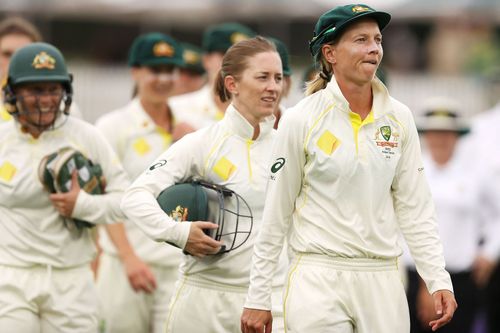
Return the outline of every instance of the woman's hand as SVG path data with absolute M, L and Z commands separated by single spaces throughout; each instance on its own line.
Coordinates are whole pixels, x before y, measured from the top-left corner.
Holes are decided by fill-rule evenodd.
M 208 255 L 212 254 L 216 254 L 222 246 L 221 242 L 217 241 L 205 234 L 204 229 L 217 229 L 219 225 L 209 222 L 196 221 L 198 222 L 192 222 L 187 242 L 184 250 L 195 257 L 202 258 Z
M 263 310 L 244 308 L 241 318 L 241 329 L 242 333 L 272 333 L 272 320 L 273 320 L 271 311 L 267 310 Z
M 70 191 L 65 193 L 58 193 L 50 194 L 49 198 L 54 206 L 61 216 L 71 219 L 74 208 L 76 204 L 77 198 L 81 189 L 78 180 L 78 174 L 75 169 L 72 174 L 72 181 Z
M 457 307 L 457 303 L 455 299 L 454 295 L 451 291 L 447 290 L 439 290 L 434 292 L 432 296 L 434 300 L 434 306 L 436 313 L 440 318 L 430 321 L 429 325 L 432 329 L 432 331 L 435 331 L 449 322 L 450 322 Z

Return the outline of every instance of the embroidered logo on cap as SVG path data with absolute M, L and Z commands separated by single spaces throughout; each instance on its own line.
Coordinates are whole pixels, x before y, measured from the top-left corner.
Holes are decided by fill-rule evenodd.
M 232 44 L 235 44 L 241 41 L 249 39 L 250 37 L 245 34 L 239 32 L 235 32 L 230 36 L 230 40 Z
M 355 13 L 360 13 L 368 11 L 372 11 L 369 8 L 357 5 L 353 7 L 352 10 Z
M 183 57 L 184 61 L 189 64 L 195 64 L 199 62 L 200 61 L 200 57 L 197 53 L 190 50 L 186 50 L 185 52 L 184 50 Z
M 32 63 L 32 66 L 36 69 L 49 69 L 51 70 L 55 68 L 55 66 L 56 60 L 51 56 L 44 51 L 43 51 L 38 54 L 35 57 Z
M 173 47 L 167 43 L 163 41 L 156 43 L 153 48 L 153 54 L 157 57 L 171 57 L 174 55 L 175 51 Z

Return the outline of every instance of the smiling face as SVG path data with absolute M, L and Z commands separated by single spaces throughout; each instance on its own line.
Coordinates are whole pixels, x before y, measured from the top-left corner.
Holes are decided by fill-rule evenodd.
M 379 27 L 376 21 L 367 17 L 351 24 L 342 34 L 336 44 L 332 45 L 326 45 L 327 48 L 331 48 L 331 56 L 329 61 L 333 66 L 335 78 L 340 82 L 350 82 L 359 85 L 371 82 L 383 57 L 382 38 Z
M 61 83 L 51 82 L 43 82 L 41 83 L 27 83 L 15 88 L 19 113 L 17 118 L 21 125 L 25 126 L 30 132 L 41 132 L 51 127 L 55 122 L 60 111 L 60 107 L 64 92 L 64 89 Z
M 226 77 L 229 80 L 228 89 L 233 96 L 233 103 L 235 107 L 252 125 L 256 125 L 264 118 L 271 115 L 275 109 L 282 91 L 282 67 L 281 60 L 277 52 L 261 52 L 248 59 L 246 69 L 237 77 Z
M 166 99 L 174 94 L 174 85 L 179 75 L 179 71 L 177 67 L 170 65 L 162 65 L 158 66 L 150 66 L 134 67 L 132 70 L 132 75 L 137 85 L 138 97 L 152 103 L 165 103 Z

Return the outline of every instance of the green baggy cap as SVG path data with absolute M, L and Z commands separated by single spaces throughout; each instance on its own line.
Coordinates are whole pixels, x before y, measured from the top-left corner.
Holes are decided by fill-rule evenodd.
M 240 41 L 252 38 L 256 36 L 256 33 L 249 28 L 238 23 L 225 23 L 217 25 L 211 26 L 204 32 L 202 45 L 203 51 L 207 53 L 214 52 L 220 52 L 224 53 L 234 44 Z
M 378 11 L 364 4 L 350 4 L 352 5 L 339 6 L 321 15 L 316 24 L 314 31 L 314 35 L 312 39 L 309 43 L 309 49 L 314 58 L 316 58 L 320 50 L 322 45 L 333 40 L 350 24 L 362 18 L 370 17 L 376 20 L 381 31 L 387 26 L 391 19 L 391 15 L 385 12 Z
M 181 66 L 184 64 L 182 56 L 183 54 L 182 46 L 173 38 L 167 35 L 156 32 L 141 35 L 135 39 L 129 51 L 128 65 L 131 67 L 140 66 L 146 66 L 169 65 Z

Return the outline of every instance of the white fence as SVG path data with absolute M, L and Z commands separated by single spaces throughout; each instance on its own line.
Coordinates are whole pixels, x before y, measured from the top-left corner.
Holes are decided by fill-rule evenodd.
M 417 116 L 421 113 L 422 103 L 429 97 L 440 95 L 454 98 L 462 107 L 462 111 L 465 116 L 470 116 L 488 108 L 485 87 L 483 82 L 471 77 L 431 76 L 427 74 L 403 74 L 390 72 L 388 76 L 389 80 L 388 84 L 392 96 L 409 106 Z M 74 75 L 75 100 L 87 121 L 93 122 L 101 115 L 124 105 L 131 99 L 133 84 L 129 70 L 125 65 L 119 66 L 104 66 L 79 63 L 69 63 L 69 69 Z M 296 103 L 301 97 L 302 93 L 300 89 L 303 69 L 296 68 L 294 72 L 292 93 L 289 100 L 284 103 L 289 106 Z

